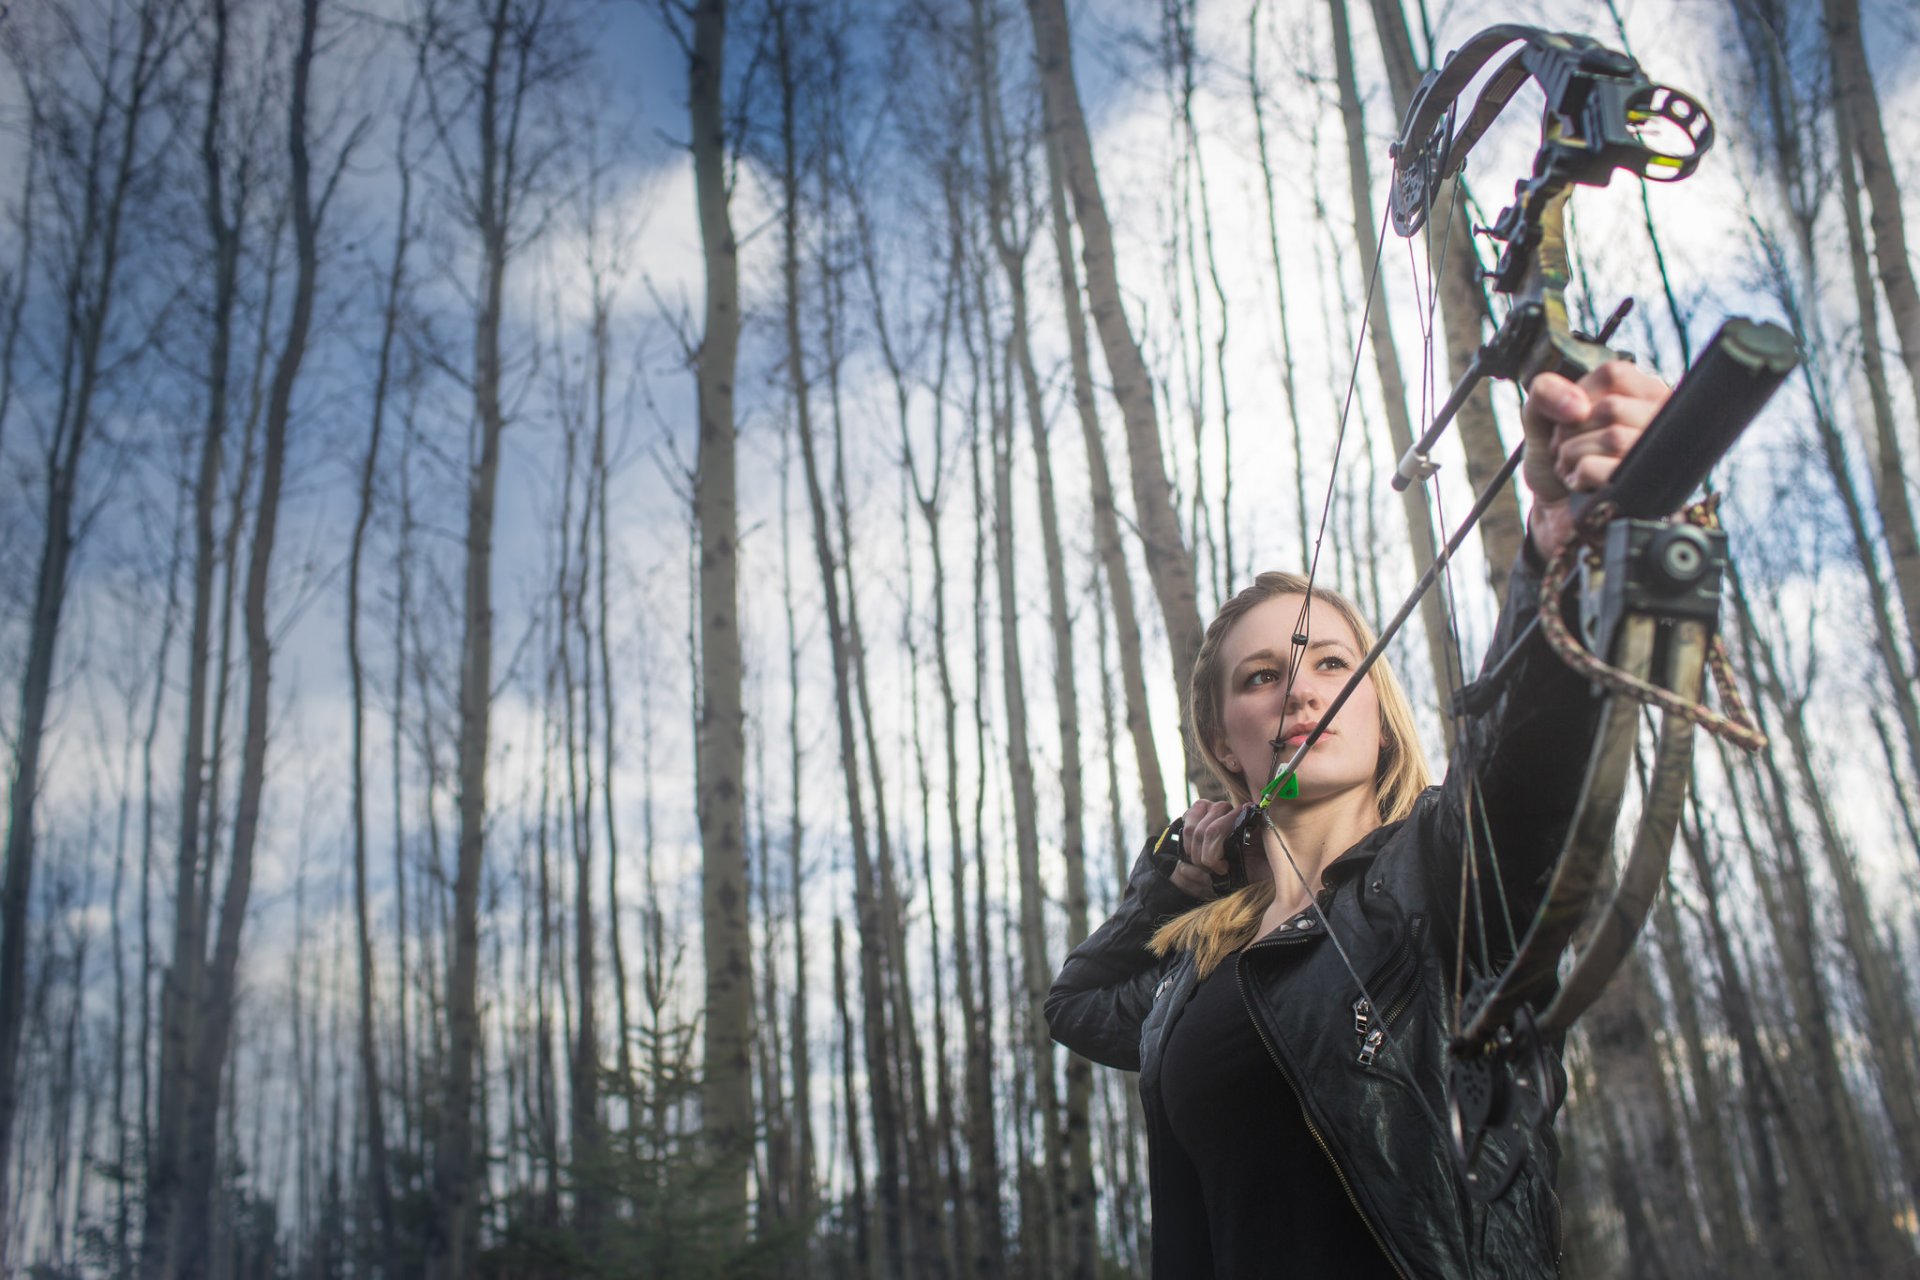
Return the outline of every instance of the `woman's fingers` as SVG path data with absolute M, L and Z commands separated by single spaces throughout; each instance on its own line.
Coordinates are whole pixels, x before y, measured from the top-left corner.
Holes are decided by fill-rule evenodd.
M 1599 426 L 1586 429 L 1561 428 L 1555 435 L 1555 469 L 1560 482 L 1571 492 L 1592 492 L 1605 484 L 1621 460 L 1637 441 L 1655 412 L 1654 408 L 1640 401 L 1618 407 L 1624 416 L 1617 425 Z
M 1211 877 L 1227 873 L 1226 842 L 1240 807 L 1231 802 L 1200 800 L 1189 809 L 1183 819 L 1182 844 L 1185 862 L 1175 870 L 1174 879 L 1195 896 L 1208 896 L 1211 892 Z
M 1582 420 L 1590 407 L 1587 396 L 1578 384 L 1558 374 L 1541 372 L 1530 385 L 1522 407 L 1522 422 L 1529 440 L 1546 442 L 1560 424 Z
M 1611 361 L 1576 382 L 1556 374 L 1542 373 L 1532 383 L 1522 412 L 1528 439 L 1527 482 L 1539 497 L 1553 502 L 1568 492 L 1590 492 L 1606 484 L 1621 458 L 1632 448 L 1670 394 L 1670 388 L 1656 376 L 1626 361 Z
M 1588 402 L 1584 419 L 1558 424 L 1552 435 L 1557 477 L 1570 492 L 1592 492 L 1607 483 L 1621 458 L 1635 445 L 1668 396 L 1668 388 L 1658 379 L 1633 365 L 1616 362 L 1603 366 L 1582 383 L 1580 389 Z

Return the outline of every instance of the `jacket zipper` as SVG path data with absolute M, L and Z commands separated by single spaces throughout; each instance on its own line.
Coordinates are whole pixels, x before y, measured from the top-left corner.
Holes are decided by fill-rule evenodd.
M 1244 954 L 1236 968 L 1236 977 L 1243 1004 L 1263 1047 L 1296 1098 L 1304 1123 L 1325 1156 L 1347 1198 L 1394 1271 L 1403 1280 L 1407 1280 L 1407 1274 L 1360 1203 L 1330 1146 L 1311 1116 L 1305 1104 L 1303 1093 L 1271 1043 L 1247 993 Z
M 1363 1039 L 1356 1059 L 1360 1066 L 1370 1067 L 1384 1044 L 1386 1031 L 1405 1009 L 1418 987 L 1417 974 L 1414 982 L 1405 984 L 1388 1008 L 1379 1026 L 1372 1025 L 1373 1006 L 1364 991 L 1353 1004 L 1355 1032 Z M 1378 972 L 1382 975 L 1394 972 L 1414 949 L 1425 919 L 1417 912 L 1409 922 L 1409 927 L 1394 955 Z

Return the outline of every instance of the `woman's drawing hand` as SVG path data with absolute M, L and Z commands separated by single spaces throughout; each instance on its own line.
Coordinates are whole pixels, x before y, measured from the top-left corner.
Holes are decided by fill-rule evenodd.
M 1205 899 L 1214 897 L 1213 877 L 1227 875 L 1226 844 L 1243 806 L 1229 801 L 1211 801 L 1203 799 L 1195 803 L 1184 816 L 1181 836 L 1182 858 L 1170 877 L 1174 883 L 1191 896 Z

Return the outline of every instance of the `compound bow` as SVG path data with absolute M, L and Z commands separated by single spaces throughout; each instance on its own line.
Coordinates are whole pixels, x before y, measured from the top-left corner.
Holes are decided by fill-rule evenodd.
M 1707 502 L 1674 515 L 1799 361 L 1791 336 L 1774 324 L 1733 318 L 1714 336 L 1606 486 L 1580 505 L 1577 537 L 1546 571 L 1539 625 L 1554 650 L 1607 695 L 1580 798 L 1541 904 L 1505 964 L 1468 986 L 1464 964 L 1456 971 L 1448 1094 L 1456 1152 L 1476 1197 L 1500 1196 L 1519 1166 L 1504 1155 L 1519 1144 L 1487 1141 L 1499 1130 L 1534 1128 L 1557 1106 L 1549 1053 L 1625 960 L 1662 883 L 1687 785 L 1696 725 L 1753 751 L 1765 740 L 1747 721 L 1714 634 L 1727 544 Z M 1569 277 L 1564 223 L 1566 202 L 1576 185 L 1603 186 L 1622 168 L 1650 180 L 1675 181 L 1691 174 L 1715 137 L 1709 116 L 1693 98 L 1649 80 L 1634 59 L 1585 37 L 1506 23 L 1476 34 L 1422 80 L 1393 145 L 1392 221 L 1405 237 L 1425 228 L 1436 196 L 1522 85 L 1533 79 L 1546 94 L 1541 145 L 1512 202 L 1485 232 L 1505 246 L 1488 278 L 1513 300 L 1499 329 L 1483 344 L 1427 429 L 1400 461 L 1392 483 L 1402 489 L 1435 473 L 1430 451 L 1468 395 L 1487 376 L 1517 381 L 1524 389 L 1542 371 L 1577 379 L 1620 354 L 1604 345 L 1624 308 L 1594 337 L 1572 329 L 1564 293 Z M 1275 799 L 1294 793 L 1299 764 L 1523 461 L 1525 444 L 1515 449 L 1306 739 L 1282 767 L 1277 739 L 1268 783 L 1238 829 L 1243 841 L 1262 826 L 1279 836 L 1267 811 Z M 1663 716 L 1636 834 L 1609 901 L 1599 908 L 1643 704 L 1658 707 Z M 1457 120 L 1459 100 L 1495 55 L 1518 42 L 1521 47 L 1488 78 L 1464 121 Z M 1562 598 L 1577 575 L 1581 617 L 1571 626 L 1562 615 Z M 1706 670 L 1713 670 L 1725 715 L 1699 701 Z M 1584 926 L 1586 936 L 1563 979 L 1559 962 Z

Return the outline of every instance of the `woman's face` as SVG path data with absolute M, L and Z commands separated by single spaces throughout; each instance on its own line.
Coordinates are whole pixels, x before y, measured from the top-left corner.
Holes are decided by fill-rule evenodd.
M 1298 593 L 1275 596 L 1250 609 L 1229 631 L 1222 646 L 1221 724 L 1224 740 L 1213 744 L 1223 763 L 1246 779 L 1249 791 L 1258 794 L 1273 767 L 1273 738 L 1286 734 L 1279 762 L 1283 767 L 1315 725 L 1365 653 L 1340 611 L 1325 601 L 1314 599 L 1306 629 L 1310 641 L 1289 694 L 1286 677 L 1302 598 Z M 1379 706 L 1371 677 L 1365 678 L 1298 768 L 1302 801 L 1320 800 L 1361 788 L 1373 794 L 1381 743 Z

